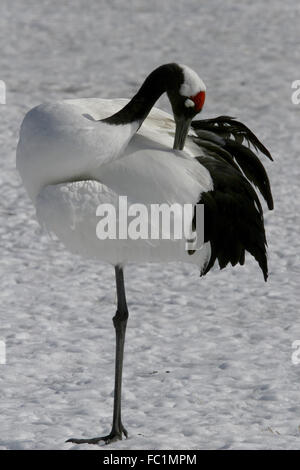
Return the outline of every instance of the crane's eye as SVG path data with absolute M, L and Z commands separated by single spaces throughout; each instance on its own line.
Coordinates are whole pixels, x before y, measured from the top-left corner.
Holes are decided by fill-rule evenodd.
M 192 100 L 188 98 L 184 101 L 186 102 L 184 103 L 187 108 L 191 107 L 195 107 L 195 102 Z

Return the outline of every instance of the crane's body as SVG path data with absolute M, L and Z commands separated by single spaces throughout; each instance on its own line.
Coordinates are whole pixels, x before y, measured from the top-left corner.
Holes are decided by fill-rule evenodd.
M 199 154 L 199 146 L 191 140 L 196 134 L 191 130 L 183 150 L 173 150 L 175 123 L 171 115 L 154 107 L 137 132 L 137 122 L 119 126 L 98 122 L 116 112 L 127 104 L 128 100 L 77 99 L 38 106 L 29 112 L 23 121 L 17 153 L 17 167 L 36 207 L 38 219 L 48 230 L 56 234 L 71 252 L 110 263 L 114 265 L 141 262 L 181 261 L 197 264 L 201 270 L 208 260 L 211 248 L 207 244 L 193 256 L 188 255 L 185 238 L 175 240 L 171 233 L 170 239 L 140 239 L 122 238 L 99 240 L 95 232 L 99 218 L 96 213 L 100 204 L 110 204 L 115 207 L 117 216 L 119 212 L 119 196 L 126 196 L 128 205 L 143 204 L 147 210 L 147 214 L 151 214 L 151 204 L 196 204 L 202 192 L 213 189 L 212 180 L 208 171 L 193 158 Z M 186 226 L 192 226 L 191 218 L 185 221 Z M 151 221 L 149 216 L 149 237 L 151 233 Z

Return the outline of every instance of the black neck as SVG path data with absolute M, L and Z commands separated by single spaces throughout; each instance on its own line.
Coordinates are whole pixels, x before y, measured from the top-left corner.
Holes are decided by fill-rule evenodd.
M 180 85 L 183 81 L 181 68 L 176 63 L 172 63 L 161 66 L 153 71 L 147 78 L 137 93 L 125 107 L 115 114 L 102 120 L 104 122 L 117 125 L 120 124 L 127 124 L 136 121 L 142 123 L 147 116 L 157 100 L 163 93 Z

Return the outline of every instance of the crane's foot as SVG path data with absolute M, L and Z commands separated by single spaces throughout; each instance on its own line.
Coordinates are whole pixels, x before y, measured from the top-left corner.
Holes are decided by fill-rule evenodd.
M 124 426 L 123 427 L 122 423 L 120 429 L 115 429 L 113 428 L 110 434 L 106 436 L 99 437 L 87 439 L 78 439 L 72 438 L 67 440 L 66 442 L 69 442 L 77 444 L 97 444 L 101 442 L 102 441 L 106 444 L 111 444 L 109 443 L 115 442 L 122 439 L 123 433 L 126 438 L 128 438 L 128 433 Z

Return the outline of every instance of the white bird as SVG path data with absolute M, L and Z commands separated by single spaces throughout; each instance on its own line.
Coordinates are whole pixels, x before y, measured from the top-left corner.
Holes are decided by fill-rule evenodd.
M 202 121 L 192 121 L 193 117 L 202 109 L 205 97 L 205 85 L 195 72 L 184 65 L 168 64 L 156 69 L 149 75 L 136 95 L 130 100 L 76 99 L 41 105 L 28 112 L 22 123 L 17 151 L 17 166 L 28 193 L 36 207 L 38 220 L 50 231 L 54 232 L 70 251 L 111 263 L 115 268 L 117 295 L 117 312 L 113 319 L 116 335 L 115 380 L 113 424 L 111 432 L 106 436 L 89 439 L 69 439 L 76 443 L 97 443 L 102 440 L 108 443 L 128 435 L 121 419 L 121 390 L 124 344 L 128 313 L 125 294 L 123 268 L 127 263 L 180 261 L 198 264 L 202 276 L 207 273 L 217 259 L 221 268 L 229 264 L 244 263 L 245 251 L 249 251 L 256 259 L 267 279 L 266 243 L 261 204 L 249 181 L 258 187 L 272 209 L 272 199 L 268 178 L 262 165 L 253 152 L 242 144 L 243 138 L 271 158 L 269 153 L 247 127 L 232 118 L 224 117 Z M 148 235 L 158 229 L 159 238 L 112 238 L 100 239 L 97 230 L 99 219 L 99 207 L 116 209 L 116 222 L 120 224 L 120 196 L 126 196 L 128 207 L 142 203 L 148 215 L 155 204 L 189 205 L 194 209 L 183 222 L 183 235 L 177 239 L 174 232 L 175 222 L 181 222 L 182 213 L 173 212 L 173 225 L 168 237 L 164 237 L 165 229 L 156 226 L 158 222 L 140 214 L 139 222 L 146 222 Z M 204 204 L 204 244 L 198 249 L 187 248 L 186 242 L 198 229 L 195 209 L 199 203 Z M 154 107 L 154 104 L 164 91 L 168 94 L 174 117 Z M 136 205 L 131 215 L 136 215 Z

